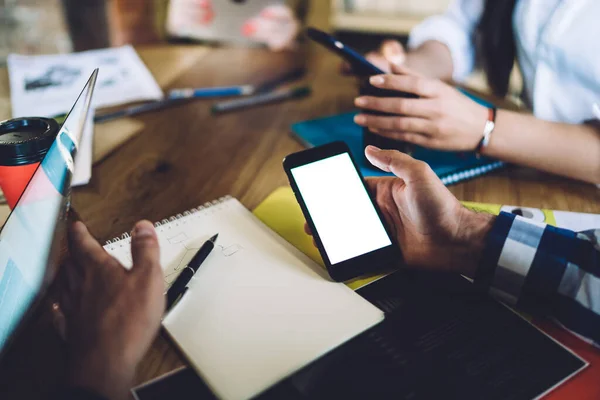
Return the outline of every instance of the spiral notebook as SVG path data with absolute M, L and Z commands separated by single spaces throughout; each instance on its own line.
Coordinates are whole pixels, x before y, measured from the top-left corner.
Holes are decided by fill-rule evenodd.
M 353 122 L 353 118 L 358 113 L 352 112 L 334 116 L 301 122 L 292 125 L 293 134 L 301 143 L 307 147 L 319 146 L 336 141 L 343 141 L 348 145 L 364 176 L 386 176 L 390 174 L 375 168 L 366 161 L 363 155 L 362 128 Z M 440 178 L 445 185 L 450 185 L 478 177 L 504 167 L 505 163 L 484 157 L 479 158 L 473 153 L 461 153 L 437 151 L 415 146 L 411 155 L 417 159 L 427 162 Z
M 323 269 L 267 227 L 234 198 L 226 197 L 162 221 L 156 225 L 161 251 L 161 264 L 164 269 L 165 283 L 170 284 L 204 242 L 214 234 L 219 233 L 216 247 L 192 280 L 184 297 L 163 319 L 163 326 L 213 392 L 221 399 L 230 400 L 251 398 L 352 338 L 382 321 L 383 312 L 343 284 L 332 282 Z M 127 267 L 132 265 L 129 234 L 124 235 L 105 244 L 105 249 Z

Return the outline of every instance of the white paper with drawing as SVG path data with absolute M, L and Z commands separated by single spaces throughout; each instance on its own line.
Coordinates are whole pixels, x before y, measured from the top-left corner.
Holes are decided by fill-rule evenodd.
M 324 270 L 264 225 L 236 200 L 230 198 L 213 204 L 206 208 L 172 218 L 157 228 L 161 247 L 161 259 L 167 282 L 171 282 L 204 242 L 215 234 L 219 234 L 215 248 L 191 281 L 190 288 L 180 302 L 163 320 L 163 325 L 197 370 L 219 398 L 229 400 L 251 398 L 338 346 L 381 321 L 384 313 L 342 284 L 331 282 Z M 104 247 L 126 266 L 131 266 L 130 239 L 126 236 L 121 240 L 113 241 Z
M 99 74 L 92 105 L 94 109 L 119 105 L 135 101 L 160 99 L 163 95 L 157 83 L 131 46 L 124 46 L 119 48 L 102 49 L 70 54 L 28 56 L 11 54 L 7 60 L 10 83 L 12 113 L 13 117 L 35 116 L 52 117 L 68 112 L 71 106 L 93 70 L 99 67 Z M 93 131 L 92 112 L 83 134 L 76 161 L 76 170 L 73 179 L 73 186 L 88 183 L 91 177 Z

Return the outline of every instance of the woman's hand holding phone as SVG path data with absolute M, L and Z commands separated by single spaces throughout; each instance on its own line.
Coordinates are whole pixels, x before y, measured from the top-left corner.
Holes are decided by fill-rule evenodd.
M 494 219 L 492 215 L 474 212 L 464 208 L 439 179 L 427 164 L 398 151 L 382 150 L 369 146 L 366 150 L 366 156 L 373 165 L 384 171 L 393 173 L 397 177 L 366 178 L 367 184 L 402 250 L 404 259 L 407 266 L 433 270 L 456 272 L 473 277 L 478 266 L 487 233 L 491 228 Z M 310 234 L 308 227 L 304 229 Z
M 368 53 L 367 60 L 385 73 L 371 76 L 369 83 L 377 89 L 402 92 L 402 96 L 362 96 L 356 99 L 355 104 L 362 109 L 390 114 L 386 115 L 361 114 L 356 117 L 355 122 L 384 137 L 436 149 L 454 151 L 470 151 L 475 149 L 481 140 L 489 111 L 483 106 L 475 102 L 451 86 L 436 78 L 428 78 L 407 67 L 408 62 L 419 64 L 422 70 L 427 70 L 428 76 L 441 76 L 452 75 L 448 70 L 448 51 L 441 43 L 429 42 L 416 51 L 411 52 L 410 61 L 402 44 L 394 40 L 385 40 L 378 52 Z M 353 73 L 349 64 L 345 63 L 341 66 L 344 72 Z M 419 98 L 411 98 L 405 94 L 415 95 Z M 441 66 L 436 68 L 438 58 Z
M 430 79 L 418 74 L 404 66 L 392 65 L 393 74 L 372 76 L 369 82 L 377 88 L 404 92 L 418 95 L 419 99 L 390 97 L 386 98 L 367 96 L 358 97 L 354 102 L 359 108 L 395 114 L 391 116 L 383 116 L 360 114 L 356 116 L 355 122 L 382 136 L 430 148 L 452 151 L 470 151 L 475 149 L 482 137 L 488 114 L 487 108 L 475 102 L 451 86 L 438 79 Z

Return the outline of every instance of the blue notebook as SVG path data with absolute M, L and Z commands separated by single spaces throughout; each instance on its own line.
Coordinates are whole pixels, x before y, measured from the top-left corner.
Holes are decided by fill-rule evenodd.
M 352 112 L 334 116 L 301 122 L 292 125 L 293 134 L 302 144 L 308 147 L 313 147 L 337 141 L 343 141 L 347 143 L 353 155 L 357 161 L 364 176 L 386 176 L 391 175 L 372 166 L 364 159 L 363 152 L 362 128 L 354 123 L 353 119 L 357 112 Z M 461 153 L 437 151 L 415 146 L 412 156 L 417 159 L 427 162 L 440 178 L 445 185 L 449 185 L 480 176 L 503 167 L 505 163 L 483 157 L 478 159 L 474 153 Z

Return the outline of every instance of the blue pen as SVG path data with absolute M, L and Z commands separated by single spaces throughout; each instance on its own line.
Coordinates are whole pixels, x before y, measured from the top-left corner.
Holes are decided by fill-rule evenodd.
M 170 91 L 168 97 L 170 99 L 179 99 L 202 98 L 222 97 L 229 96 L 241 96 L 253 94 L 255 91 L 255 87 L 251 85 L 243 85 L 241 86 L 220 87 L 206 88 L 198 88 L 176 89 Z

